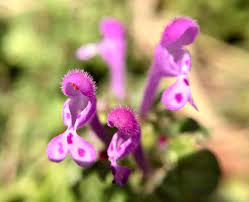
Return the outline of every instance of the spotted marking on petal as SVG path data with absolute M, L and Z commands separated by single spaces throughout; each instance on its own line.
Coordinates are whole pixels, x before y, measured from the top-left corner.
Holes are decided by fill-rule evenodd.
M 79 90 L 79 88 L 75 83 L 71 83 L 72 86 L 75 90 Z
M 178 103 L 182 103 L 181 102 L 183 98 L 182 94 L 181 93 L 177 93 L 176 95 L 175 93 L 175 98 Z
M 78 151 L 79 156 L 82 157 L 85 155 L 85 150 L 81 148 L 79 148 Z
M 67 142 L 68 144 L 72 144 L 73 142 L 72 137 L 73 139 L 73 135 L 74 134 L 70 133 L 69 134 L 67 137 Z

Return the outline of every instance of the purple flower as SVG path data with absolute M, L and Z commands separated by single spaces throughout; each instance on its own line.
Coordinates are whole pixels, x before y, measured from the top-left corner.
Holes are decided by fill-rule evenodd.
M 82 127 L 96 114 L 96 110 L 95 84 L 90 75 L 83 71 L 79 70 L 74 70 L 66 74 L 62 82 L 62 91 L 65 95 L 69 97 L 65 102 L 63 107 L 63 111 L 62 115 L 64 123 L 67 127 L 66 131 L 52 139 L 48 144 L 46 152 L 49 160 L 56 162 L 63 161 L 69 152 L 71 156 L 78 165 L 86 167 L 91 166 L 95 162 L 96 158 L 96 152 L 93 146 L 77 134 L 76 130 L 81 127 Z
M 113 136 L 108 148 L 107 152 L 109 160 L 111 163 L 111 167 L 114 178 L 115 183 L 121 186 L 126 183 L 131 172 L 129 168 L 122 166 L 118 165 L 117 162 L 135 151 L 138 146 L 140 142 L 141 131 L 140 126 L 132 110 L 126 107 L 119 107 L 112 110 L 108 115 L 108 126 L 117 128 L 118 130 Z
M 189 84 L 188 74 L 191 69 L 191 57 L 189 52 L 183 48 L 188 45 L 194 42 L 195 39 L 199 32 L 199 28 L 197 23 L 190 18 L 186 17 L 180 17 L 173 20 L 165 29 L 162 35 L 161 40 L 155 49 L 154 58 L 149 74 L 140 111 L 141 115 L 146 115 L 152 105 L 155 98 L 156 90 L 161 78 L 164 77 L 177 77 L 177 81 L 164 92 L 161 100 L 167 109 L 172 110 L 178 110 L 185 106 L 188 101 L 197 111 L 197 108 L 193 100 Z
M 111 75 L 111 88 L 116 96 L 120 99 L 123 99 L 125 96 L 125 66 L 126 48 L 125 29 L 123 25 L 117 20 L 113 18 L 106 18 L 101 21 L 100 26 L 100 31 L 103 37 L 99 43 L 92 43 L 82 46 L 78 49 L 76 53 L 76 57 L 81 60 L 87 60 L 96 55 L 96 54 L 100 54 L 102 58 L 108 65 Z

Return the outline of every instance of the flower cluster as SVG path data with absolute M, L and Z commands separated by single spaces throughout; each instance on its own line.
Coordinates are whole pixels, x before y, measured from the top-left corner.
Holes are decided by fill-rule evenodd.
M 49 160 L 56 162 L 64 160 L 68 153 L 71 155 L 74 160 L 79 166 L 86 167 L 91 166 L 96 160 L 96 151 L 92 145 L 77 134 L 77 129 L 82 127 L 88 123 L 94 128 L 97 135 L 107 144 L 109 145 L 107 155 L 111 163 L 111 169 L 114 176 L 114 182 L 121 186 L 125 184 L 131 171 L 129 168 L 117 165 L 117 161 L 134 152 L 140 141 L 140 126 L 133 111 L 127 107 L 120 107 L 113 110 L 108 114 L 108 126 L 117 128 L 120 130 L 111 138 L 110 145 L 107 137 L 102 136 L 106 133 L 96 120 L 96 106 L 95 83 L 90 75 L 81 70 L 73 70 L 66 74 L 62 82 L 62 92 L 69 97 L 64 103 L 62 117 L 65 125 L 68 127 L 66 131 L 60 135 L 52 139 L 48 144 L 46 152 Z
M 62 92 L 69 98 L 64 102 L 62 117 L 67 130 L 60 135 L 54 138 L 48 143 L 47 150 L 48 159 L 55 162 L 61 162 L 69 153 L 77 164 L 84 167 L 91 166 L 96 160 L 96 150 L 92 145 L 77 134 L 78 129 L 89 123 L 91 127 L 99 138 L 104 142 L 107 148 L 107 153 L 115 183 L 122 186 L 126 183 L 131 172 L 130 168 L 118 164 L 118 161 L 124 158 L 130 154 L 134 156 L 139 168 L 143 170 L 144 176 L 148 175 L 150 168 L 141 143 L 141 129 L 135 113 L 131 108 L 125 107 L 118 107 L 111 110 L 107 116 L 107 125 L 112 128 L 117 128 L 117 132 L 110 139 L 101 122 L 99 121 L 96 106 L 95 83 L 90 75 L 81 70 L 74 70 L 66 74 L 62 82 Z M 155 50 L 154 60 L 150 69 L 142 103 L 140 109 L 140 114 L 142 117 L 146 115 L 153 103 L 159 82 L 162 77 L 177 77 L 176 82 L 166 90 L 164 91 L 161 100 L 168 110 L 180 110 L 188 101 L 197 111 L 197 108 L 193 100 L 189 84 L 188 74 L 191 68 L 191 57 L 189 52 L 182 47 L 193 43 L 199 31 L 197 23 L 191 19 L 186 17 L 181 17 L 172 21 L 164 30 L 162 37 Z M 102 41 L 98 43 L 85 45 L 77 50 L 77 55 L 78 59 L 86 60 L 98 53 L 107 63 L 111 72 L 111 86 L 118 99 L 122 99 L 125 95 L 124 86 L 124 77 L 126 44 L 125 39 L 125 30 L 122 24 L 113 18 L 105 18 L 100 25 L 100 30 L 103 36 Z M 160 142 L 165 143 L 167 139 L 160 139 Z

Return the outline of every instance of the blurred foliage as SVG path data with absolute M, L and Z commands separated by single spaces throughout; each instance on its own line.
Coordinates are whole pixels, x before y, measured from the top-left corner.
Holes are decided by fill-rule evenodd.
M 97 57 L 90 61 L 82 63 L 75 59 L 75 50 L 82 44 L 99 40 L 98 23 L 103 16 L 115 16 L 128 25 L 132 21 L 126 1 L 108 0 L 103 1 L 97 0 L 49 0 L 33 1 L 25 0 L 26 4 L 17 0 L 13 0 L 10 9 L 0 14 L 0 161 L 0 202 L 55 202 L 104 201 L 127 202 L 151 201 L 160 202 L 165 201 L 165 197 L 173 201 L 184 201 L 183 197 L 187 197 L 187 201 L 193 201 L 201 195 L 205 201 L 212 194 L 220 177 L 220 170 L 214 155 L 209 151 L 198 151 L 197 147 L 209 132 L 194 119 L 179 117 L 163 109 L 158 100 L 147 122 L 142 122 L 143 142 L 155 170 L 167 167 L 169 172 L 164 171 L 159 180 L 153 174 L 148 182 L 156 181 L 151 193 L 145 191 L 146 183 L 142 180 L 140 172 L 135 169 L 134 161 L 130 159 L 126 161 L 134 170 L 127 185 L 122 188 L 112 185 L 112 176 L 107 161 L 99 161 L 90 169 L 82 169 L 76 166 L 70 158 L 59 164 L 48 162 L 45 152 L 46 145 L 49 139 L 62 132 L 64 128 L 60 114 L 64 98 L 59 88 L 62 76 L 71 68 L 82 67 L 92 75 L 98 84 L 98 98 L 100 105 L 104 106 L 100 111 L 101 120 L 105 123 L 107 110 L 119 103 L 110 94 L 108 87 L 108 73 L 105 63 Z M 125 103 L 137 108 L 139 104 L 145 77 L 144 77 L 148 59 L 138 59 L 133 56 L 132 39 L 129 37 L 128 63 L 128 82 L 129 96 Z M 217 29 L 206 26 L 207 31 L 226 39 L 225 30 L 230 28 L 211 21 L 206 22 L 204 17 L 199 22 L 218 27 Z M 182 1 L 176 1 L 180 3 L 171 7 L 184 9 L 190 12 L 197 12 L 192 16 L 200 17 L 201 12 L 199 8 L 193 9 L 191 1 L 187 4 Z M 165 150 L 160 150 L 157 140 L 160 135 L 170 137 Z M 92 136 L 86 135 L 90 133 L 89 128 L 83 128 L 80 134 L 87 136 L 91 142 L 96 139 Z M 222 8 L 237 9 L 234 5 L 229 3 Z M 235 11 L 231 10 L 234 14 L 234 24 L 239 20 Z M 239 26 L 238 31 L 247 30 L 246 26 Z M 195 5 L 208 4 L 197 1 Z M 241 18 L 245 15 L 244 8 L 240 10 L 243 14 Z M 225 29 L 218 32 L 218 28 Z M 100 151 L 102 146 L 97 145 Z

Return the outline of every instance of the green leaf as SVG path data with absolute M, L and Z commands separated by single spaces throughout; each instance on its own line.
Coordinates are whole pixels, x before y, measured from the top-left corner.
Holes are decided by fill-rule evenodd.
M 166 201 L 177 202 L 191 202 L 204 201 L 216 188 L 220 178 L 221 172 L 220 168 L 215 156 L 211 151 L 207 150 L 202 150 L 197 152 L 190 155 L 186 156 L 178 161 L 176 167 L 169 171 L 168 175 L 166 176 L 161 185 L 156 191 L 161 197 L 165 198 Z

